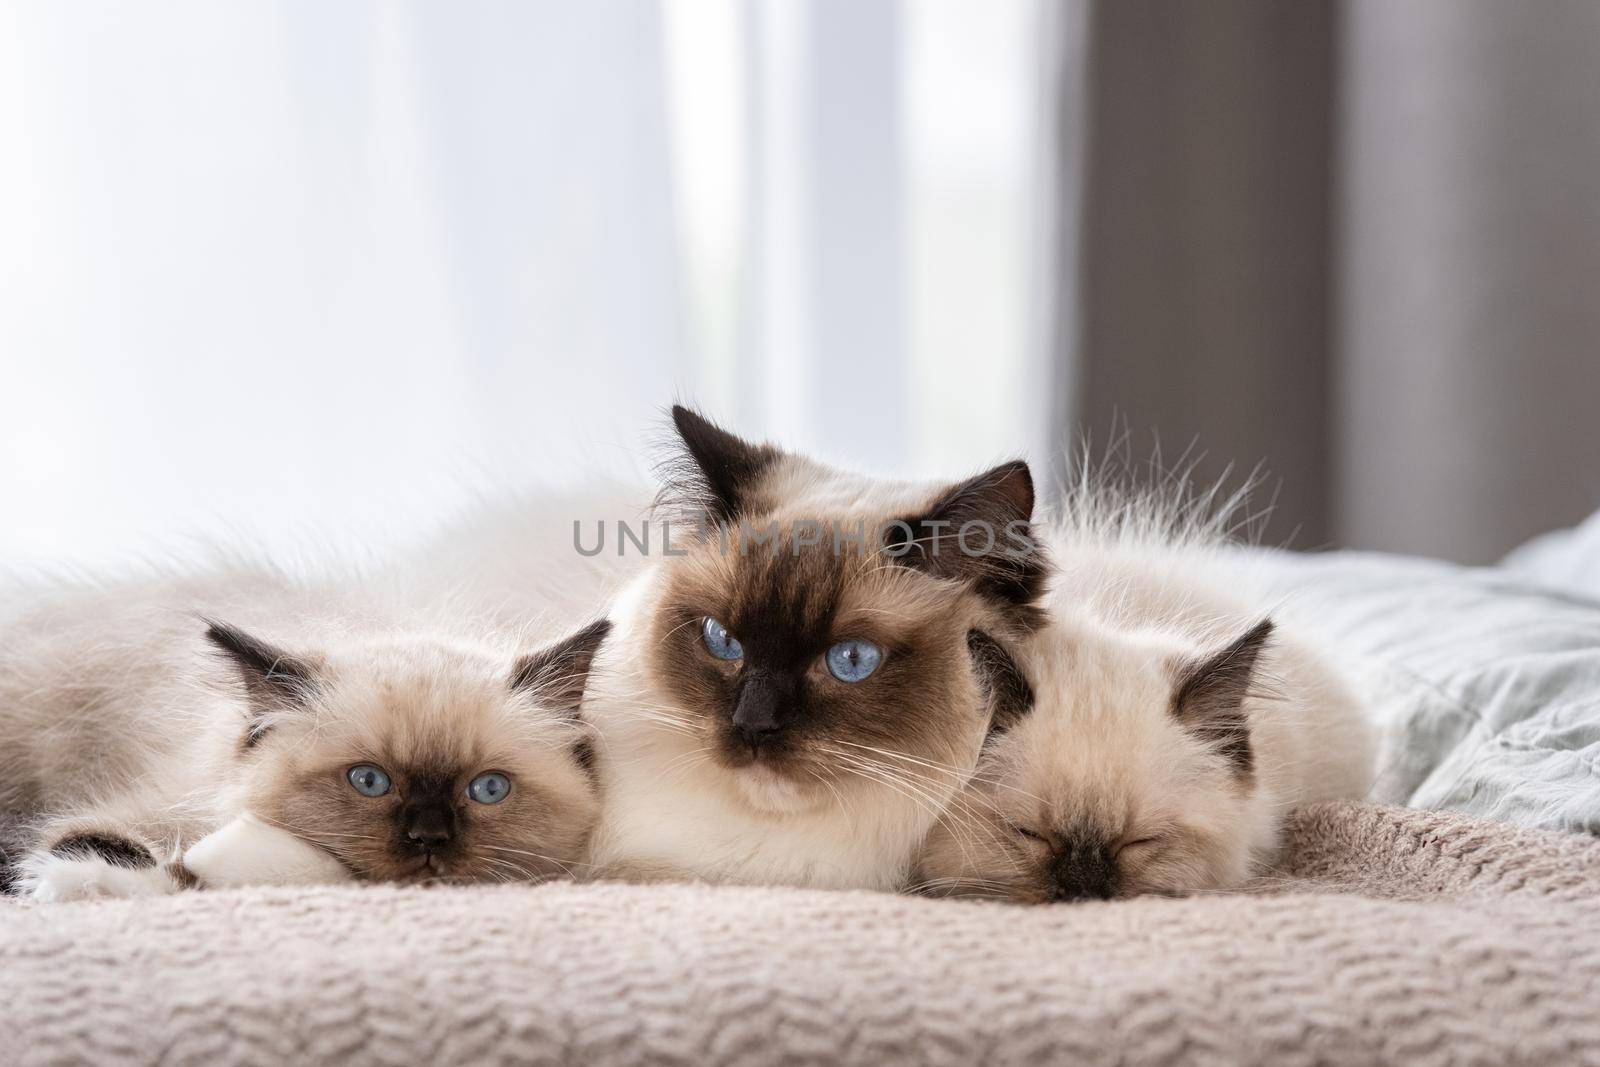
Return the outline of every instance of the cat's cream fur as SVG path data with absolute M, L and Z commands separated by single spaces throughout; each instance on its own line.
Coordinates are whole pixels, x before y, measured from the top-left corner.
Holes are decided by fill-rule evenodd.
M 604 741 L 601 756 L 606 800 L 591 859 L 597 869 L 613 876 L 637 879 L 702 879 L 739 883 L 894 889 L 902 882 L 912 851 L 976 757 L 987 716 L 983 691 L 970 667 L 955 672 L 946 691 L 924 710 L 946 718 L 939 743 L 901 756 L 892 741 L 869 749 L 860 742 L 841 743 L 825 755 L 834 770 L 817 769 L 818 778 L 780 776 L 758 765 L 732 770 L 712 760 L 700 709 L 685 707 L 657 685 L 645 661 L 655 637 L 651 623 L 666 577 L 659 572 L 640 577 L 613 607 L 619 622 L 595 669 L 587 706 Z M 951 627 L 950 646 L 962 654 L 960 623 L 985 617 L 986 608 L 957 590 L 926 609 Z M 929 761 L 953 769 L 910 789 L 896 784 L 906 769 Z M 913 615 L 905 624 L 920 626 L 925 621 Z
M 798 531 L 807 521 L 873 525 L 894 517 L 927 514 L 952 486 L 897 484 L 853 476 L 767 446 L 740 441 L 680 409 L 674 412 L 693 464 L 689 502 L 723 514 L 723 533 L 736 521 L 780 530 L 779 542 L 743 552 L 734 541 L 678 539 L 680 557 L 653 557 L 606 612 L 616 628 L 596 664 L 586 707 L 604 741 L 599 757 L 606 799 L 591 858 L 599 871 L 627 878 L 694 878 L 737 883 L 895 889 L 903 882 L 917 844 L 973 766 L 990 714 L 986 685 L 967 650 L 969 632 L 1021 630 L 1032 620 L 1025 591 L 1006 604 L 982 593 L 966 575 L 933 573 L 879 556 L 799 544 Z M 721 619 L 752 650 L 765 634 L 774 658 L 814 662 L 833 641 L 863 637 L 891 649 L 876 675 L 850 688 L 813 668 L 799 682 L 802 698 L 836 708 L 798 715 L 801 740 L 783 761 L 731 753 L 725 735 L 742 687 L 771 662 L 717 666 L 700 643 L 699 624 L 707 616 Z M 1025 467 L 998 467 L 993 486 L 976 479 L 961 491 L 1026 521 L 1033 501 Z
M 206 888 L 230 888 L 247 886 L 343 884 L 354 880 L 353 873 L 330 852 L 264 821 L 247 811 L 202 838 L 182 854 L 182 866 Z
M 529 645 L 518 632 L 491 632 L 473 620 L 402 606 L 325 582 L 303 583 L 250 566 L 223 566 L 194 577 L 154 576 L 143 582 L 14 590 L 0 665 L 0 808 L 21 817 L 26 832 L 14 836 L 22 890 L 42 899 L 170 892 L 190 878 L 177 860 L 184 850 L 244 813 L 318 846 L 357 878 L 500 880 L 549 877 L 580 862 L 598 805 L 593 779 L 578 757 L 589 735 L 573 714 L 594 639 L 577 659 L 551 659 L 544 677 L 518 687 L 511 682 Z M 506 800 L 491 807 L 460 804 L 458 832 L 448 856 L 415 857 L 394 846 L 394 819 L 413 773 L 438 777 L 447 793 L 487 769 L 509 774 L 514 786 Z M 202 613 L 249 627 L 307 667 L 312 684 L 281 700 L 208 641 Z M 119 866 L 81 848 L 57 846 L 85 833 L 127 842 L 156 862 Z M 381 764 L 396 782 L 392 795 L 372 799 L 356 794 L 344 776 L 352 764 Z M 237 838 L 219 840 L 211 853 L 262 866 Z M 216 859 L 216 880 L 237 883 L 243 874 Z
M 1264 868 L 1276 850 L 1283 815 L 1297 803 L 1362 796 L 1370 786 L 1375 732 L 1333 658 L 1303 631 L 1290 605 L 1254 589 L 1246 558 L 1220 542 L 1220 520 L 1199 526 L 1158 498 L 1124 503 L 1108 493 L 1076 496 L 1050 542 L 1059 569 L 1044 603 L 1053 620 L 1014 647 L 1034 697 L 1032 708 L 990 740 L 975 777 L 925 843 L 917 874 L 925 891 L 1037 901 L 1218 889 L 1236 885 Z M 1210 663 L 1210 710 L 1183 710 L 1183 684 Z M 1230 705 L 1247 725 L 1248 767 L 1228 756 L 1240 739 Z

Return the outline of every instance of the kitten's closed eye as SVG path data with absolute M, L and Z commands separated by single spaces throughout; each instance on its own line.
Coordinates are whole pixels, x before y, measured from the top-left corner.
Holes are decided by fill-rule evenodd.
M 1160 835 L 1150 835 L 1125 840 L 1116 846 L 1115 855 L 1118 860 L 1138 861 L 1159 851 L 1166 843 L 1166 838 Z

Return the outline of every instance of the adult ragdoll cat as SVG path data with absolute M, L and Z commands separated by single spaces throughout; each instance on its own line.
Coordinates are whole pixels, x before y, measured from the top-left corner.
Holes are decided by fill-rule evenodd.
M 664 514 L 696 517 L 671 526 L 669 541 L 621 593 L 609 613 L 615 628 L 593 671 L 586 708 L 605 742 L 596 752 L 606 801 L 590 857 L 598 870 L 616 876 L 889 889 L 900 887 L 917 845 L 971 770 L 992 714 L 987 660 L 970 651 L 1036 627 L 1044 562 L 1030 540 L 1033 486 L 1025 463 L 1010 462 L 966 481 L 943 485 L 892 484 L 849 475 L 767 444 L 748 443 L 680 406 L 672 412 L 679 440 L 663 496 Z
M 365 609 L 337 610 L 327 589 L 297 589 L 271 575 L 238 569 L 191 582 L 154 581 L 126 589 L 34 593 L 30 608 L 9 623 L 0 664 L 0 805 L 10 826 L 14 889 L 42 900 L 169 893 L 194 880 L 182 854 L 201 839 L 201 881 L 231 884 L 274 864 L 305 864 L 313 857 L 354 879 L 406 881 L 524 880 L 551 877 L 580 862 L 599 806 L 589 763 L 590 735 L 577 717 L 586 671 L 609 626 L 603 621 L 532 652 L 515 636 L 439 619 L 387 621 Z M 218 618 L 200 619 L 194 607 L 254 621 L 249 631 Z
M 924 892 L 1045 902 L 1226 889 L 1261 871 L 1273 856 L 1287 809 L 1314 800 L 1362 797 L 1371 783 L 1374 732 L 1336 663 L 1298 623 L 1270 595 L 1253 595 L 1248 565 L 1214 536 L 1219 523 L 1186 528 L 1159 499 L 1121 503 L 1102 494 L 1087 494 L 1047 538 L 1060 568 L 1044 601 L 1052 620 L 1017 645 L 1009 687 L 1022 694 L 997 721 L 976 774 L 929 837 L 919 858 L 917 878 Z

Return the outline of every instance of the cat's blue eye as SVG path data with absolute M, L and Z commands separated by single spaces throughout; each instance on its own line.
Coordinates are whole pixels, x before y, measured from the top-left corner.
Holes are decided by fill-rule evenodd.
M 875 671 L 882 659 L 882 650 L 869 642 L 858 640 L 846 640 L 836 644 L 827 651 L 825 658 L 829 672 L 840 681 L 851 683 L 862 681 Z
M 467 795 L 474 801 L 481 804 L 490 805 L 498 803 L 508 795 L 511 785 L 507 776 L 497 772 L 491 772 L 479 776 L 471 781 L 467 788 Z
M 376 797 L 384 795 L 391 790 L 391 780 L 384 770 L 374 765 L 364 764 L 351 768 L 347 773 L 347 778 L 356 791 L 367 797 Z
M 743 655 L 743 649 L 739 641 L 731 636 L 726 627 L 712 617 L 706 617 L 702 623 L 703 640 L 708 651 L 716 658 L 729 661 L 741 659 Z

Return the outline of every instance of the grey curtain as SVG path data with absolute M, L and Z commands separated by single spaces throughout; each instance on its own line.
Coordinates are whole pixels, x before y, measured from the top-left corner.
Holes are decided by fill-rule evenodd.
M 1488 562 L 1531 534 L 1574 522 L 1600 506 L 1600 20 L 1596 2 L 1499 3 L 1492 0 L 1191 0 L 1091 0 L 1079 47 L 1089 62 L 1064 84 L 1064 132 L 1081 177 L 1066 193 L 1068 290 L 1060 357 L 1073 367 L 1060 416 L 1103 442 L 1121 419 L 1138 445 L 1157 433 L 1169 458 L 1192 442 L 1206 454 L 1197 476 L 1263 463 L 1279 495 L 1266 538 L 1310 548 L 1338 544 Z

